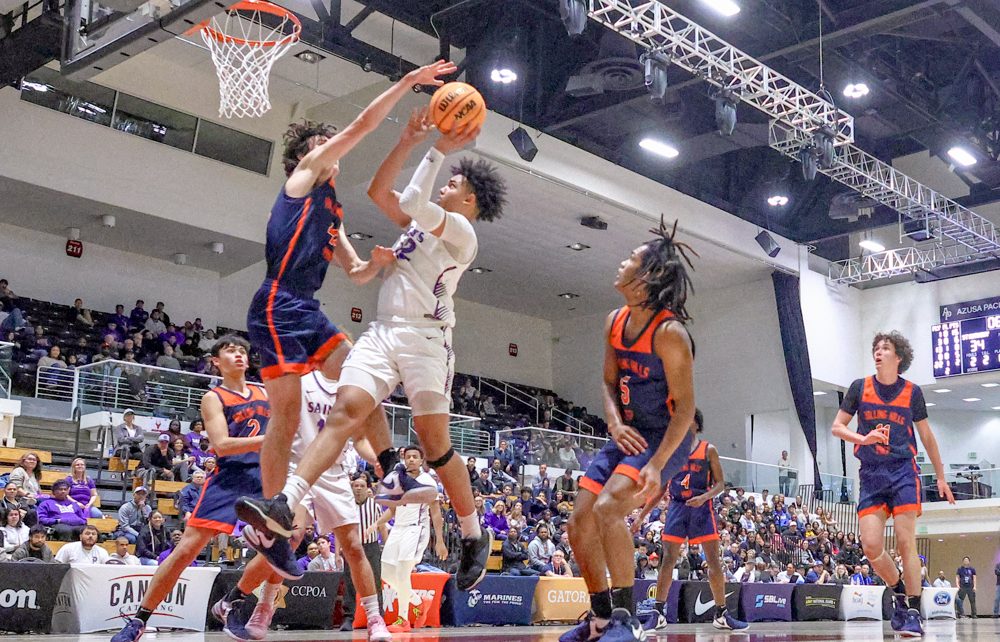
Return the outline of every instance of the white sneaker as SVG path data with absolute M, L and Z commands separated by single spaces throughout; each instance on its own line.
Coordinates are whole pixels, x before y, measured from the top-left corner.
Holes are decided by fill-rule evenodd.
M 367 627 L 367 634 L 369 642 L 391 642 L 392 637 L 383 618 L 379 616 L 368 620 Z
M 274 604 L 265 604 L 260 601 L 255 608 L 245 628 L 246 631 L 253 640 L 265 640 L 275 609 Z

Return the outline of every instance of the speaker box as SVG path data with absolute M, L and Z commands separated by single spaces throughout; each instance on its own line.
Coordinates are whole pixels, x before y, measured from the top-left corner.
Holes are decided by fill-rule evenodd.
M 530 163 L 539 151 L 528 133 L 523 127 L 519 127 L 509 134 L 508 138 L 521 158 Z
M 756 241 L 769 257 L 776 257 L 779 253 L 781 249 L 779 245 L 774 240 L 766 230 L 760 232 L 755 238 Z

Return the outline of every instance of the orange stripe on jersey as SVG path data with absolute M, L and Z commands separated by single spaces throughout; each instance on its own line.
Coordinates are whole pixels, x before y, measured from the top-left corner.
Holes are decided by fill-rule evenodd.
M 266 316 L 269 329 L 275 348 L 278 364 L 283 364 L 285 360 L 282 347 L 273 320 L 273 310 L 275 298 L 279 284 L 309 215 L 312 204 L 312 198 L 308 197 L 305 201 L 300 219 L 281 263 L 278 274 L 271 286 L 266 307 Z
M 220 386 L 218 387 L 212 389 L 225 407 L 246 403 L 254 399 L 252 392 L 249 398 L 245 398 L 234 392 Z
M 861 401 L 871 404 L 906 408 L 910 408 L 913 387 L 912 382 L 907 381 L 900 392 L 894 399 L 887 402 L 880 398 L 875 390 L 874 381 L 874 377 L 868 377 L 864 379 L 862 398 Z
M 708 442 L 703 440 L 690 455 L 690 459 L 707 459 L 707 450 Z
M 625 346 L 625 333 L 631 310 L 628 306 L 623 306 L 617 313 L 613 322 L 609 339 L 611 346 L 615 349 L 649 354 L 653 354 L 653 337 L 658 327 L 665 321 L 674 317 L 673 313 L 667 310 L 662 310 L 653 317 L 642 330 L 640 334 L 631 345 Z
M 609 342 L 614 349 L 626 350 L 622 342 L 624 326 L 629 316 L 629 306 L 624 306 L 615 313 L 615 315 L 609 337 Z

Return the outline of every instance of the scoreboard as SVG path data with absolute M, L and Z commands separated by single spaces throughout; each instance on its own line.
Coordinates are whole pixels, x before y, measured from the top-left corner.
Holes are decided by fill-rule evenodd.
M 933 374 L 938 378 L 996 370 L 1000 370 L 1000 314 L 943 322 L 932 327 Z

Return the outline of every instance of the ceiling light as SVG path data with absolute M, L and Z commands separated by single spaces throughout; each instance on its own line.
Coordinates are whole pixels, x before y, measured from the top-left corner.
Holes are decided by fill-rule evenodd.
M 367 234 L 359 232 L 353 232 L 347 235 L 349 239 L 356 240 L 367 240 L 372 238 L 372 235 Z
M 979 398 L 974 397 L 970 397 L 968 398 L 963 398 L 963 401 L 968 402 L 977 402 L 982 400 Z
M 515 82 L 518 77 L 514 71 L 508 68 L 504 68 L 496 69 L 496 68 L 491 71 L 490 77 L 493 82 L 504 84 L 509 84 Z
M 224 254 L 224 242 L 211 242 L 210 247 L 211 251 L 216 254 Z
M 776 194 L 768 197 L 767 202 L 771 207 L 781 207 L 786 205 L 789 201 L 788 195 L 780 194 Z
M 824 391 L 814 391 L 814 396 L 822 396 L 828 394 Z
M 311 64 L 315 64 L 326 58 L 325 56 L 313 51 L 309 50 L 305 50 L 295 55 L 295 57 L 307 63 Z
M 640 147 L 646 150 L 667 158 L 676 158 L 679 154 L 677 149 L 666 143 L 652 138 L 643 138 L 639 144 Z
M 580 295 L 573 293 L 569 292 L 565 292 L 558 295 L 560 298 L 569 299 L 574 299 L 579 298 Z
M 576 251 L 582 251 L 590 248 L 590 246 L 582 243 L 577 242 L 567 246 L 565 246 L 569 249 Z
M 846 97 L 856 99 L 866 96 L 870 92 L 868 85 L 862 82 L 863 83 L 850 83 L 844 88 L 843 93 Z
M 984 383 L 980 385 L 983 387 L 986 388 L 992 388 L 1000 386 L 1000 383 L 992 382 L 988 383 Z
M 937 393 L 947 393 L 951 392 L 951 389 L 943 388 L 939 389 L 934 389 L 933 391 Z
M 491 269 L 479 266 L 480 267 L 474 267 L 470 269 L 470 272 L 477 274 L 483 274 L 492 272 Z
M 877 253 L 885 251 L 885 246 L 878 242 L 874 240 L 870 239 L 865 239 L 861 241 L 860 240 L 859 245 L 862 249 Z
M 927 402 L 926 401 L 925 406 L 930 407 L 936 406 L 936 404 L 932 402 Z
M 944 542 L 944 539 L 939 539 L 936 541 L 940 542 Z
M 990 409 L 995 410 L 996 410 L 1000 411 L 1000 406 L 995 406 Z
M 734 16 L 740 12 L 740 6 L 731 0 L 701 0 L 707 5 L 717 12 L 724 16 L 729 17 Z
M 973 154 L 963 147 L 956 146 L 949 149 L 947 153 L 950 158 L 957 163 L 965 167 L 971 166 L 977 163 L 977 160 Z

